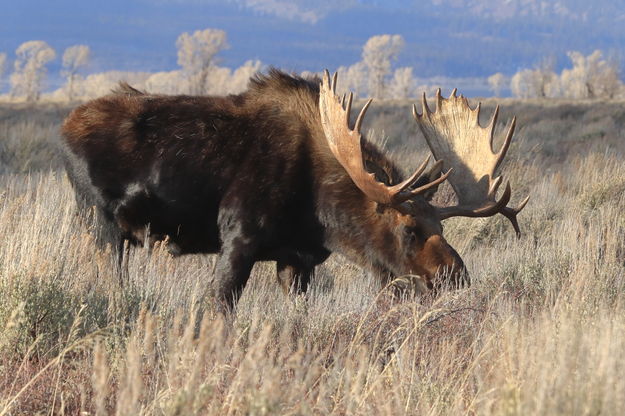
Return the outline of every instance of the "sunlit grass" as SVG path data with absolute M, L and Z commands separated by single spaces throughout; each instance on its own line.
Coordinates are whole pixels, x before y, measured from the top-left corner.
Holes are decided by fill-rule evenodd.
M 625 298 L 625 166 L 621 110 L 604 104 L 604 114 L 591 106 L 548 108 L 541 114 L 539 104 L 511 103 L 526 120 L 521 124 L 505 172 L 512 182 L 515 202 L 529 193 L 532 199 L 519 218 L 524 234 L 517 240 L 505 219 L 452 219 L 445 224 L 445 235 L 467 263 L 473 283 L 469 288 L 441 293 L 437 298 L 420 297 L 398 300 L 374 278 L 335 255 L 321 267 L 307 296 L 285 296 L 277 286 L 273 263 L 258 263 L 235 313 L 224 318 L 213 313 L 208 290 L 214 256 L 171 257 L 163 247 L 136 248 L 127 259 L 127 272 L 120 278 L 111 254 L 97 249 L 88 227 L 75 214 L 72 189 L 62 171 L 48 171 L 46 163 L 26 157 L 24 164 L 3 164 L 0 187 L 0 415 L 47 413 L 64 414 L 294 414 L 472 414 L 519 415 L 624 414 Z M 52 140 L 60 118 L 41 119 L 43 132 L 37 140 L 20 115 L 0 124 L 0 130 L 34 142 Z M 392 111 L 380 121 L 373 112 L 371 126 L 381 133 L 405 116 Z M 419 139 L 407 119 L 392 126 L 394 134 L 410 134 Z M 419 150 L 397 158 L 405 164 L 417 164 Z M 581 116 L 572 119 L 563 113 L 576 110 Z

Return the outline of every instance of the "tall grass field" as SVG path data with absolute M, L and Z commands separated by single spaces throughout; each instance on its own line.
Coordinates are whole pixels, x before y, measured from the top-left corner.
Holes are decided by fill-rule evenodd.
M 208 291 L 215 259 L 212 255 L 172 257 L 163 246 L 132 248 L 120 271 L 111 252 L 96 247 L 89 225 L 77 216 L 73 193 L 56 152 L 60 125 L 70 106 L 4 104 L 0 105 L 0 415 L 624 415 L 625 403 L 625 102 L 512 101 L 501 100 L 500 131 L 513 115 L 518 117 L 517 131 L 502 170 L 513 188 L 513 205 L 529 194 L 532 198 L 519 218 L 523 234 L 518 240 L 504 216 L 482 219 L 456 218 L 445 221 L 445 236 L 463 258 L 471 274 L 471 287 L 443 291 L 436 296 L 407 294 L 398 298 L 397 291 L 382 287 L 377 279 L 336 254 L 319 267 L 311 288 L 305 295 L 284 295 L 276 281 L 274 263 L 258 263 L 235 311 L 226 317 L 214 313 Z M 407 173 L 413 170 L 427 151 L 410 111 L 410 102 L 375 103 L 364 125 Z M 438 202 L 453 198 L 447 184 L 439 191 Z M 486 122 L 496 103 L 486 99 L 483 116 Z

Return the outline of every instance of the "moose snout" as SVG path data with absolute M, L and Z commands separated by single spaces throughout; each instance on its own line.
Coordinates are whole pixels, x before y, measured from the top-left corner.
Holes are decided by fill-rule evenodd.
M 469 284 L 469 274 L 462 259 L 452 246 L 440 235 L 432 235 L 426 242 L 424 249 L 427 258 L 432 259 L 427 268 L 427 274 L 428 286 L 432 289 L 446 287 L 458 288 Z

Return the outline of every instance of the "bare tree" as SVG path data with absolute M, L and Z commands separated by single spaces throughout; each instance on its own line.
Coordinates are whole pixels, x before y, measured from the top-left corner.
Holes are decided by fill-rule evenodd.
M 242 92 L 247 88 L 249 80 L 253 75 L 261 69 L 262 63 L 257 60 L 248 60 L 240 67 L 233 69 L 212 65 L 207 74 L 206 94 L 215 95 L 237 94 Z M 150 93 L 178 94 L 186 92 L 190 89 L 188 84 L 188 80 L 184 72 L 180 70 L 175 71 L 154 73 L 149 76 L 145 83 L 146 88 Z
M 176 41 L 176 45 L 178 49 L 178 63 L 182 68 L 189 80 L 189 93 L 198 95 L 207 93 L 208 87 L 207 83 L 210 70 L 214 63 L 214 56 L 220 51 L 228 47 L 225 31 L 217 29 L 196 30 L 192 35 L 186 32 L 181 34 Z
M 616 60 L 604 60 L 601 50 L 596 50 L 591 54 L 585 57 L 582 53 L 574 51 L 567 53 L 573 64 L 573 68 L 563 70 L 561 76 L 561 81 L 564 95 L 573 98 L 611 98 L 618 94 L 622 87 L 622 84 L 619 78 L 619 68 Z
M 557 97 L 560 93 L 560 83 L 559 77 L 555 72 L 555 68 L 556 60 L 554 55 L 548 56 L 542 59 L 535 69 L 534 72 L 537 79 L 537 84 L 539 88 L 539 97 L 543 98 L 548 97 Z
M 511 80 L 511 90 L 514 96 L 522 98 L 541 98 L 558 96 L 560 88 L 559 83 L 559 78 L 553 69 L 555 62 L 552 58 L 547 58 L 542 60 L 535 69 L 524 69 L 516 73 Z
M 528 69 L 524 69 L 519 71 L 512 76 L 510 86 L 512 94 L 516 97 L 521 98 L 531 98 L 537 96 L 537 88 L 534 82 L 533 70 Z
M 232 73 L 232 75 L 229 81 L 230 91 L 227 93 L 233 94 L 237 94 L 242 92 L 247 89 L 248 84 L 251 77 L 261 70 L 262 66 L 261 61 L 257 60 L 248 60 L 241 66 L 235 69 Z
M 416 82 L 412 74 L 413 68 L 409 67 L 403 67 L 395 70 L 394 75 L 390 83 L 388 96 L 391 98 L 409 98 L 414 97 L 416 88 Z
M 507 80 L 504 74 L 500 72 L 498 72 L 488 77 L 488 83 L 495 96 L 499 97 L 507 82 Z
M 366 65 L 362 62 L 358 62 L 348 67 L 342 66 L 338 68 L 337 72 L 339 73 L 337 90 L 342 93 L 353 92 L 355 97 L 359 97 L 363 95 L 367 87 L 367 72 Z
M 120 81 L 125 81 L 134 87 L 141 90 L 146 89 L 146 82 L 152 74 L 147 72 L 120 71 L 114 70 L 98 73 L 90 74 L 84 77 L 77 77 L 75 80 L 74 90 L 77 97 L 86 98 L 96 98 L 110 93 L 112 89 L 116 88 Z M 67 95 L 64 89 L 60 93 L 60 99 L 66 99 Z
M 74 45 L 66 49 L 63 55 L 62 62 L 63 69 L 61 74 L 67 78 L 66 91 L 69 101 L 74 98 L 74 85 L 79 69 L 87 65 L 90 58 L 90 48 L 85 45 Z
M 15 53 L 17 57 L 14 67 L 14 72 L 11 76 L 12 96 L 24 96 L 27 101 L 34 101 L 38 100 L 45 81 L 47 71 L 45 65 L 56 57 L 55 51 L 44 41 L 28 41 L 19 46 Z
M 151 93 L 165 94 L 174 95 L 188 92 L 189 88 L 187 84 L 188 80 L 184 75 L 181 70 L 175 70 L 173 71 L 168 71 L 158 72 L 151 74 L 145 83 L 146 90 Z
M 391 68 L 391 61 L 395 59 L 405 44 L 403 38 L 399 35 L 380 35 L 371 37 L 366 43 L 363 49 L 362 55 L 362 59 L 367 68 L 368 73 L 369 95 L 375 98 L 382 98 L 384 95 L 384 90 L 386 82 L 386 77 L 390 74 Z

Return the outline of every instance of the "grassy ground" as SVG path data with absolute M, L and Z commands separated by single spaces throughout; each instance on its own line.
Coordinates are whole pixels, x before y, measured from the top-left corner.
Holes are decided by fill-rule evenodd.
M 444 233 L 466 262 L 474 284 L 468 289 L 444 292 L 436 298 L 418 297 L 397 301 L 371 277 L 337 256 L 323 264 L 308 296 L 287 297 L 277 288 L 273 263 L 258 264 L 236 312 L 226 320 L 212 314 L 206 288 L 214 258 L 210 256 L 171 257 L 160 247 L 134 250 L 127 259 L 128 273 L 122 286 L 109 253 L 97 251 L 87 226 L 76 218 L 72 191 L 51 147 L 67 108 L 0 106 L 0 415 L 35 414 L 161 415 L 223 414 L 370 414 L 625 415 L 625 235 L 625 107 L 620 103 L 519 102 L 503 100 L 502 122 L 516 114 L 520 125 L 503 171 L 512 183 L 515 202 L 530 193 L 532 199 L 519 218 L 524 235 L 518 241 L 504 218 L 447 220 Z M 410 171 L 425 151 L 406 103 L 387 103 L 372 109 L 368 124 Z M 494 103 L 485 102 L 487 117 Z

